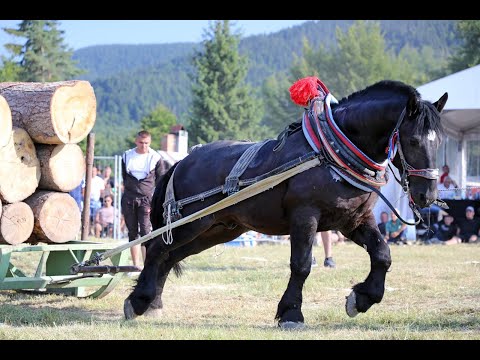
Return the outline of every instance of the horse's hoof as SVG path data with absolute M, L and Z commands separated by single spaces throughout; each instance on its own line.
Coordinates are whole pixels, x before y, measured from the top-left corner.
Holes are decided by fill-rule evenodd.
M 146 316 L 152 318 L 158 318 L 162 316 L 163 312 L 164 311 L 160 308 L 152 308 L 150 306 L 144 314 L 144 316 Z
M 300 330 L 305 328 L 305 326 L 303 322 L 284 321 L 285 322 L 279 322 L 278 325 L 281 329 L 290 330 Z
M 124 311 L 125 319 L 127 320 L 131 320 L 137 317 L 137 316 L 135 313 L 132 305 L 130 299 L 127 298 L 124 302 Z
M 346 302 L 345 306 L 346 312 L 348 316 L 353 318 L 354 317 L 359 313 L 356 307 L 356 295 L 354 291 L 352 291 L 346 298 Z

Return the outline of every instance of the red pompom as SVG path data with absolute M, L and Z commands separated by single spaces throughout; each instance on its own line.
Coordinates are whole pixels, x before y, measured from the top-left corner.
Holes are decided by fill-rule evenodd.
M 301 106 L 307 106 L 310 100 L 321 95 L 325 96 L 329 92 L 326 86 L 316 77 L 312 76 L 301 79 L 297 81 L 289 88 L 290 96 L 293 102 Z

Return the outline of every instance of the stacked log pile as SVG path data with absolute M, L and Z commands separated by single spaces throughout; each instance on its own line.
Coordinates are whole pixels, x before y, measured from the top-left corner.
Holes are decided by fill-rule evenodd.
M 86 137 L 94 126 L 96 115 L 96 101 L 93 89 L 87 81 L 74 80 L 48 83 L 0 83 L 0 243 L 13 245 L 25 242 L 34 244 L 39 242 L 54 243 L 63 243 L 74 239 L 80 230 L 81 220 L 80 210 L 75 201 L 68 193 L 80 184 L 85 174 L 85 157 L 78 143 Z

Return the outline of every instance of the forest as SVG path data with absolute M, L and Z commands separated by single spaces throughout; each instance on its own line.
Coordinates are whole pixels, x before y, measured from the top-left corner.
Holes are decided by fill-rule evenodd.
M 253 140 L 275 136 L 303 110 L 288 102 L 288 87 L 299 77 L 315 75 L 324 81 L 338 99 L 384 78 L 399 80 L 418 86 L 452 72 L 453 63 L 461 57 L 462 44 L 468 41 L 468 30 L 459 26 L 459 21 L 449 20 L 319 20 L 308 22 L 270 34 L 245 37 L 226 21 L 223 30 L 227 38 L 235 39 L 227 50 L 232 53 L 238 53 L 239 74 L 234 81 L 236 87 L 245 86 L 246 93 L 253 98 L 249 108 L 250 119 L 240 119 L 252 129 L 246 132 L 227 132 L 230 137 L 250 136 Z M 91 82 L 97 99 L 97 119 L 94 129 L 97 141 L 96 153 L 102 155 L 120 154 L 129 144 L 129 137 L 142 126 L 142 121 L 160 107 L 174 116 L 177 123 L 184 125 L 189 131 L 191 144 L 221 137 L 222 126 L 210 129 L 210 135 L 199 133 L 200 129 L 191 118 L 201 116 L 208 122 L 210 114 L 198 112 L 199 106 L 195 102 L 199 95 L 208 93 L 214 99 L 216 90 L 198 91 L 200 71 L 198 57 L 205 54 L 206 46 L 222 33 L 212 28 L 209 37 L 200 43 L 187 43 L 136 45 L 98 45 L 69 52 L 63 49 L 63 54 L 70 55 L 71 63 L 77 67 L 58 75 L 62 79 L 84 79 Z M 12 59 L 0 59 L 0 81 L 27 81 Z M 12 46 L 12 55 L 21 56 L 23 51 Z M 30 20 L 32 30 L 35 22 L 41 20 Z M 51 29 L 58 25 L 52 20 Z M 10 31 L 22 31 L 21 27 Z M 28 31 L 27 24 L 21 23 Z

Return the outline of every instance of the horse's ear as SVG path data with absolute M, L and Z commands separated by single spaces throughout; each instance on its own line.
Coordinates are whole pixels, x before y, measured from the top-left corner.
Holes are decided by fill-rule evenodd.
M 443 96 L 437 101 L 432 104 L 437 108 L 437 109 L 439 113 L 441 113 L 447 101 L 448 97 L 448 93 L 446 91 Z
M 417 96 L 413 95 L 411 95 L 408 100 L 407 105 L 407 113 L 409 117 L 413 116 L 414 115 L 418 112 L 419 108 L 419 99 Z

